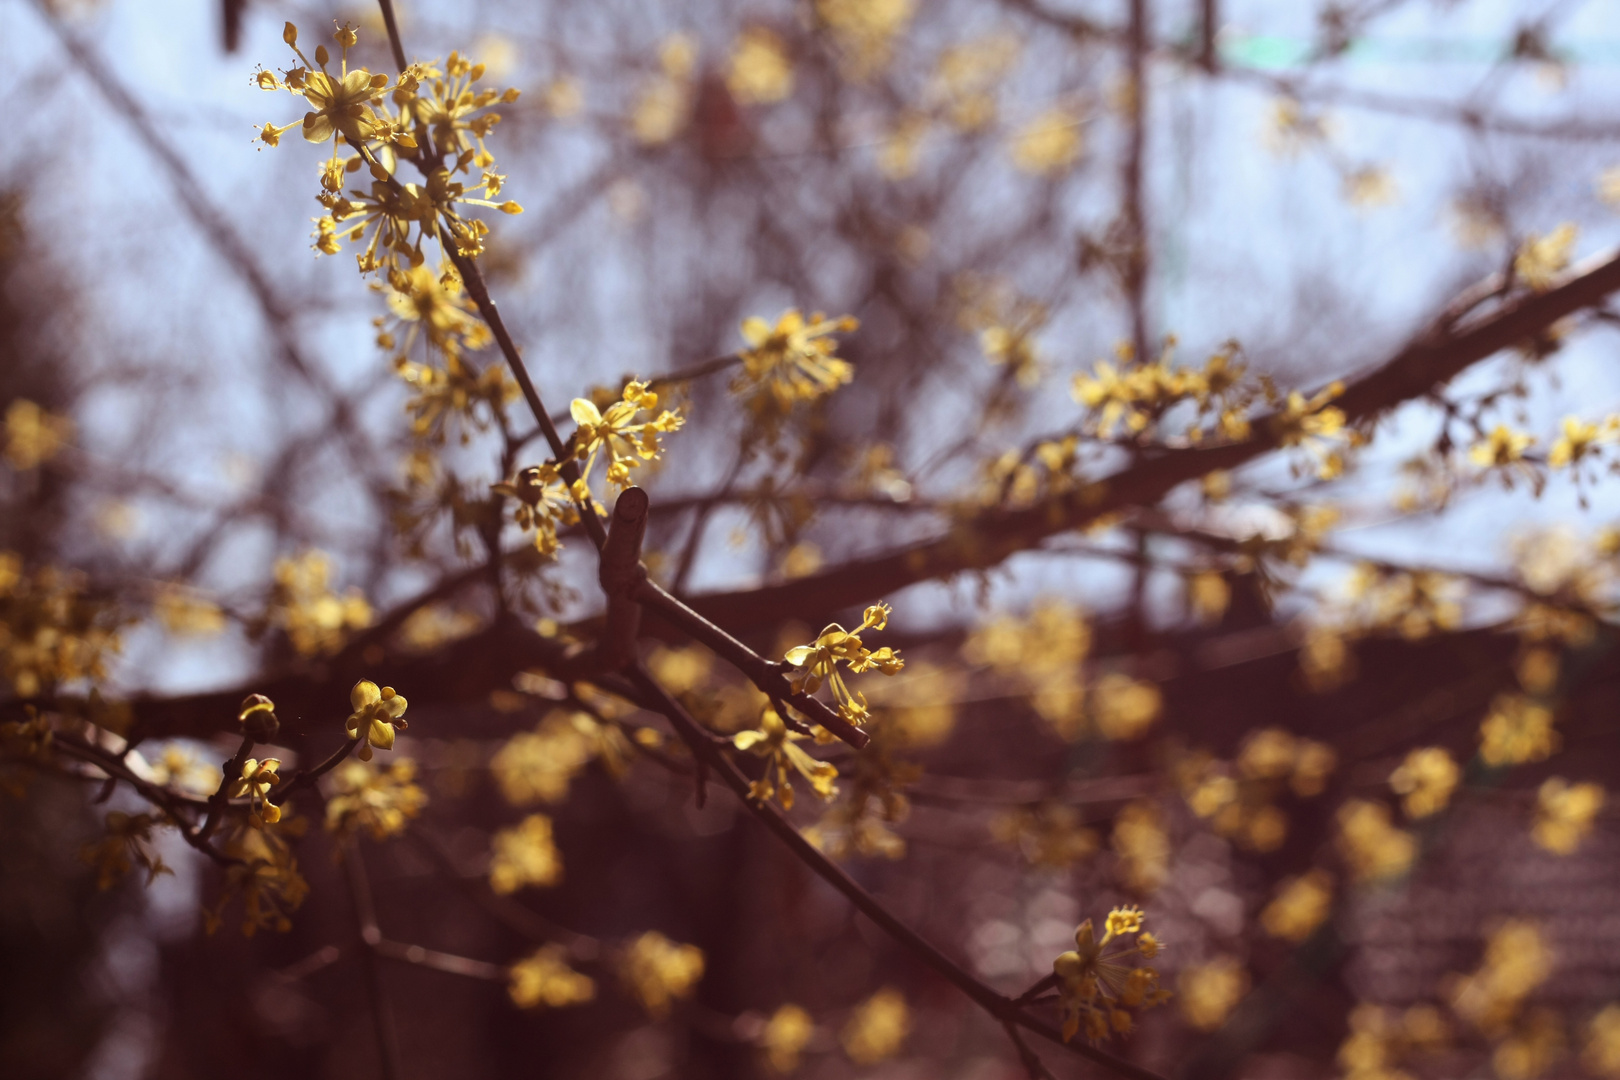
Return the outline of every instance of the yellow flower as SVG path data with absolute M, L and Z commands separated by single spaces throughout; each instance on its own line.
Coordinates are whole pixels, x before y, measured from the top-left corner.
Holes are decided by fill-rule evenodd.
M 1498 424 L 1484 441 L 1477 443 L 1470 449 L 1469 456 L 1474 463 L 1483 467 L 1497 467 L 1509 465 L 1521 460 L 1525 450 L 1535 442 L 1534 437 L 1524 433 L 1515 432 L 1503 424 Z
M 651 1017 L 661 1019 L 667 1016 L 673 1002 L 690 996 L 704 973 L 705 962 L 703 952 L 696 946 L 673 942 L 657 931 L 647 931 L 631 944 L 621 959 L 620 974 L 628 989 Z
M 389 81 L 386 74 L 372 74 L 364 68 L 348 69 L 347 52 L 357 39 L 354 31 L 345 25 L 333 35 L 340 46 L 340 69 L 335 75 L 327 70 L 329 55 L 325 46 L 317 47 L 313 64 L 297 46 L 297 28 L 290 21 L 284 28 L 284 40 L 303 64 L 286 72 L 285 82 L 264 70 L 255 75 L 257 86 L 268 91 L 285 90 L 303 97 L 312 109 L 303 117 L 302 130 L 306 141 L 318 143 L 334 140 L 334 154 L 337 148 L 336 136 L 340 134 L 349 145 L 358 145 L 377 137 L 377 118 L 372 108 L 385 94 Z M 276 146 L 280 135 L 294 125 L 278 127 L 266 123 L 260 138 L 269 145 Z M 403 144 L 414 147 L 414 140 Z
M 1544 760 L 1558 748 L 1561 739 L 1553 727 L 1553 715 L 1550 709 L 1518 694 L 1497 695 L 1480 729 L 1481 738 L 1480 757 L 1489 766 L 1512 765 Z
M 413 73 L 422 87 L 412 95 L 409 102 L 415 120 L 428 130 L 437 153 L 455 160 L 459 171 L 465 172 L 469 164 L 482 169 L 489 169 L 495 161 L 485 147 L 483 140 L 500 120 L 500 114 L 487 110 L 492 104 L 516 102 L 519 90 L 511 87 L 503 93 L 490 88 L 475 92 L 473 86 L 485 73 L 485 65 L 474 63 L 453 51 L 446 60 L 443 72 L 431 65 L 417 65 Z
M 1361 208 L 1369 208 L 1391 204 L 1397 201 L 1398 193 L 1394 180 L 1386 169 L 1376 166 L 1368 166 L 1353 171 L 1344 177 L 1343 185 L 1345 197 L 1352 205 Z
M 1538 788 L 1535 823 L 1531 834 L 1538 845 L 1556 854 L 1565 855 L 1573 853 L 1582 839 L 1590 830 L 1594 819 L 1605 803 L 1605 790 L 1596 783 L 1570 783 L 1559 777 L 1550 777 Z
M 1285 880 L 1279 886 L 1273 900 L 1261 911 L 1260 924 L 1267 934 L 1295 943 L 1300 942 L 1309 937 L 1330 913 L 1333 899 L 1333 876 L 1322 870 L 1312 870 L 1303 875 Z
M 750 27 L 742 31 L 735 42 L 726 79 L 727 86 L 736 100 L 742 104 L 766 104 L 783 100 L 791 94 L 793 87 L 793 68 L 784 43 L 778 35 L 764 27 Z
M 791 1073 L 797 1069 L 802 1051 L 814 1035 L 815 1025 L 809 1013 L 801 1007 L 793 1004 L 784 1004 L 767 1021 L 759 1037 L 759 1044 L 765 1052 L 767 1062 L 773 1071 L 782 1074 Z
M 372 758 L 372 746 L 389 751 L 394 746 L 396 725 L 400 730 L 408 726 L 401 718 L 406 710 L 408 702 L 391 687 L 380 688 L 370 680 L 361 680 L 351 689 L 351 705 L 354 711 L 346 720 L 346 730 L 350 738 L 361 740 L 356 755 L 364 762 Z
M 834 319 L 815 311 L 807 322 L 798 309 L 789 309 L 781 315 L 775 327 L 755 316 L 744 320 L 740 331 L 750 347 L 739 352 L 744 371 L 732 382 L 732 392 L 745 395 L 748 407 L 762 422 L 775 423 L 788 414 L 796 403 L 815 401 L 851 381 L 853 365 L 833 355 L 838 343 L 830 335 L 855 330 L 859 324 L 851 315 Z
M 555 1008 L 589 1002 L 595 997 L 595 983 L 591 978 L 573 970 L 567 961 L 565 949 L 561 945 L 549 944 L 511 966 L 508 971 L 510 998 L 520 1008 L 546 1007 Z
M 633 485 L 630 470 L 646 460 L 656 459 L 661 453 L 659 434 L 677 431 L 685 421 L 678 412 L 664 410 L 656 419 L 636 420 L 639 413 L 657 408 L 658 394 L 648 391 L 645 383 L 632 380 L 624 388 L 621 400 L 611 405 L 602 413 L 591 400 L 577 398 L 572 401 L 571 414 L 578 427 L 574 438 L 575 454 L 584 464 L 581 471 L 587 477 L 605 451 L 608 460 L 607 481 L 623 489 Z
M 901 992 L 891 987 L 883 987 L 858 1007 L 841 1033 L 841 1042 L 850 1059 L 861 1066 L 875 1064 L 896 1055 L 909 1032 L 911 1024 L 909 1010 Z
M 837 666 L 842 661 L 852 673 L 860 674 L 874 667 L 891 676 L 902 670 L 904 663 L 896 651 L 888 647 L 873 651 L 865 648 L 859 634 L 869 628 L 883 630 L 891 610 L 888 605 L 880 603 L 866 608 L 862 622 L 852 631 L 847 631 L 838 624 L 829 624 L 813 643 L 788 649 L 785 660 L 797 670 L 788 675 L 796 693 L 814 694 L 825 681 L 830 684 L 838 713 L 852 724 L 863 724 L 869 716 L 865 695 L 849 691 Z
M 397 758 L 386 770 L 355 761 L 345 762 L 334 774 L 332 780 L 333 792 L 326 805 L 326 829 L 346 834 L 363 827 L 373 839 L 382 840 L 401 833 L 427 802 L 427 795 L 414 782 L 416 766 L 410 758 Z
M 1390 785 L 1395 792 L 1404 796 L 1403 807 L 1408 817 L 1416 819 L 1429 816 L 1445 808 L 1460 779 L 1460 769 L 1444 748 L 1432 747 L 1411 750 L 1401 765 L 1390 775 Z
M 1119 873 L 1126 885 L 1140 893 L 1151 893 L 1167 880 L 1169 873 L 1170 841 L 1157 808 L 1149 801 L 1141 800 L 1125 805 L 1115 818 L 1111 844 L 1120 858 Z
M 501 830 L 492 837 L 492 856 L 489 871 L 490 887 L 495 893 L 505 895 L 529 885 L 550 886 L 561 880 L 563 873 L 561 857 L 554 844 L 551 818 L 542 814 L 532 814 L 514 827 Z
M 233 798 L 248 797 L 250 805 L 249 822 L 256 827 L 277 823 L 282 817 L 281 807 L 268 801 L 268 795 L 274 785 L 280 782 L 278 771 L 281 760 L 274 758 L 258 759 L 248 758 L 242 764 L 240 775 L 231 784 L 227 794 Z
M 1568 416 L 1562 422 L 1563 434 L 1553 443 L 1548 455 L 1548 464 L 1555 469 L 1577 465 L 1601 443 L 1612 441 L 1620 429 L 1620 417 L 1610 416 L 1601 425 L 1582 421 L 1578 417 Z
M 765 775 L 753 784 L 750 791 L 751 798 L 763 801 L 777 795 L 786 810 L 794 806 L 794 794 L 790 780 L 790 771 L 796 771 L 808 780 L 813 790 L 825 801 L 836 797 L 838 770 L 832 764 L 815 759 L 795 743 L 806 737 L 788 729 L 774 708 L 766 707 L 761 715 L 760 729 L 739 732 L 732 738 L 736 748 L 768 759 Z M 776 781 L 774 785 L 769 774 L 773 765 L 776 771 Z
M 1514 260 L 1514 273 L 1528 288 L 1538 292 L 1545 291 L 1553 285 L 1557 275 L 1568 266 L 1577 233 L 1576 225 L 1566 222 L 1544 236 L 1528 236 L 1520 246 Z
M 405 333 L 402 340 L 383 328 L 388 324 L 382 319 L 375 320 L 380 330 L 378 342 L 382 348 L 396 350 L 396 358 L 403 360 L 419 334 L 434 348 L 454 353 L 481 348 L 491 340 L 490 332 L 463 293 L 462 282 L 452 266 L 446 263 L 437 274 L 424 264 L 390 274 L 387 304 Z
M 579 523 L 578 509 L 573 500 L 557 466 L 548 462 L 522 470 L 512 483 L 504 482 L 492 485 L 491 491 L 516 499 L 518 504 L 514 511 L 514 521 L 526 531 L 533 530 L 535 548 L 541 555 L 549 558 L 556 554 L 562 546 L 558 536 L 558 525 L 572 526 Z
M 1168 993 L 1158 989 L 1158 974 L 1152 967 L 1134 966 L 1126 962 L 1132 956 L 1151 958 L 1160 951 L 1160 943 L 1150 935 L 1141 935 L 1136 942 L 1106 952 L 1107 946 L 1126 935 L 1140 934 L 1144 918 L 1139 908 L 1116 908 L 1107 916 L 1103 938 L 1097 940 L 1091 919 L 1082 923 L 1075 933 L 1076 949 L 1058 955 L 1052 966 L 1064 1012 L 1063 1039 L 1070 1039 L 1084 1027 L 1088 1038 L 1096 1042 L 1112 1032 L 1127 1034 L 1133 1023 L 1130 1010 L 1151 1007 L 1169 999 Z

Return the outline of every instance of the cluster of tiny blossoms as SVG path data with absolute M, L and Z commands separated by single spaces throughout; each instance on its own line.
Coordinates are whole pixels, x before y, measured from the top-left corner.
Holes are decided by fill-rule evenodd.
M 285 91 L 304 99 L 310 108 L 300 123 L 305 140 L 316 143 L 332 142 L 332 157 L 321 166 L 319 200 L 329 213 L 317 221 L 316 248 L 335 254 L 347 239 L 365 242 L 358 259 L 363 274 L 385 269 L 392 275 L 424 263 L 423 241 L 450 242 L 463 258 L 481 253 L 488 227 L 464 216 L 459 206 L 482 206 L 514 214 L 522 211 L 517 202 L 493 202 L 504 184 L 483 141 L 500 116 L 488 107 L 517 100 L 518 91 L 473 90 L 485 69 L 453 52 L 441 70 L 434 61 L 411 64 L 391 85 L 388 76 L 348 66 L 348 53 L 358 39 L 353 28 L 341 26 L 333 36 L 340 48 L 338 71 L 329 70 L 330 55 L 324 44 L 316 49 L 313 64 L 299 47 L 297 27 L 288 22 L 283 37 L 300 62 L 280 75 L 261 69 L 254 79 L 266 91 Z M 273 147 L 296 123 L 263 126 L 259 139 Z M 422 175 L 421 182 L 401 183 L 395 175 L 401 157 L 411 161 Z M 368 189 L 344 189 L 347 175 L 358 172 L 364 163 L 373 181 Z M 344 145 L 356 152 L 344 157 Z
M 894 675 L 903 669 L 904 663 L 897 651 L 887 646 L 874 651 L 866 648 L 859 634 L 868 629 L 883 630 L 892 608 L 882 603 L 866 608 L 862 622 L 851 632 L 838 624 L 829 624 L 813 643 L 788 649 L 784 659 L 796 669 L 788 675 L 796 693 L 814 694 L 824 682 L 830 685 L 836 709 L 845 720 L 858 725 L 867 722 L 869 712 L 865 695 L 848 689 L 838 668 L 840 662 L 844 663 L 851 673 L 860 674 L 875 667 L 887 675 Z
M 1084 1027 L 1087 1037 L 1096 1042 L 1112 1033 L 1128 1034 L 1133 1025 L 1132 1011 L 1152 1007 L 1168 1000 L 1171 993 L 1158 987 L 1158 972 L 1150 967 L 1127 964 L 1129 958 L 1153 959 L 1163 947 L 1152 934 L 1142 929 L 1144 917 L 1139 908 L 1123 907 L 1112 910 L 1106 919 L 1103 936 L 1098 940 L 1090 918 L 1080 925 L 1075 935 L 1076 949 L 1062 954 L 1053 963 L 1053 975 L 1064 1009 L 1063 1038 L 1070 1039 Z M 1136 940 L 1127 944 L 1124 940 L 1133 935 Z

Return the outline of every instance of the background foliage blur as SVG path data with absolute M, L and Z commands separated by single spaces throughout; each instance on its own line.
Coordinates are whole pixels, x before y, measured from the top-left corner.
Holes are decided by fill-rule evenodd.
M 653 577 L 770 658 L 886 599 L 905 671 L 853 680 L 871 700 L 870 749 L 800 741 L 839 778 L 786 757 L 794 822 L 887 908 L 990 987 L 1014 997 L 1050 974 L 1082 921 L 1140 904 L 1172 999 L 1097 1045 L 1171 1077 L 1620 1076 L 1620 924 L 1615 923 L 1616 561 L 1615 209 L 1620 203 L 1620 27 L 1610 6 L 1584 2 L 1164 0 L 722 0 L 668 6 L 422 2 L 398 9 L 410 58 L 470 57 L 490 88 L 521 90 L 486 137 L 520 216 L 490 215 L 481 268 L 552 412 L 579 397 L 605 409 L 636 376 L 687 420 L 635 474 L 652 496 L 645 559 Z M 286 61 L 285 20 L 308 51 L 338 22 L 359 29 L 351 63 L 394 73 L 379 11 L 260 0 L 6 3 L 1 8 L 8 146 L 0 166 L 0 1072 L 9 1077 L 376 1075 L 427 1076 L 1039 1076 L 998 1023 L 853 908 L 717 786 L 697 805 L 690 757 L 656 715 L 545 662 L 602 632 L 595 563 L 578 528 L 546 559 L 490 489 L 546 455 L 475 319 L 453 358 L 386 282 L 312 248 L 322 150 L 253 136 L 298 116 L 252 80 Z M 302 880 L 255 926 L 231 874 L 188 847 L 133 788 L 67 748 L 78 738 L 199 811 L 239 743 L 238 701 L 260 690 L 276 700 L 284 774 L 342 746 L 348 686 L 385 671 L 413 705 L 391 752 L 341 766 L 243 844 L 290 838 Z M 694 716 L 727 739 L 765 727 L 746 680 L 670 624 L 648 617 L 639 655 Z M 849 385 L 769 399 L 748 360 L 788 309 L 855 318 L 824 337 L 850 366 Z M 1055 1076 L 1106 1072 L 1030 1035 Z M 754 780 L 777 759 L 745 736 L 735 757 Z M 1058 1026 L 1068 991 L 1031 1007 Z

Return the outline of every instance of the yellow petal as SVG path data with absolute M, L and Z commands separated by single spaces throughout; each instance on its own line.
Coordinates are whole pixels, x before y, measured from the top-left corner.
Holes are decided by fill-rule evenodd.
M 602 424 L 602 416 L 598 409 L 591 401 L 581 398 L 575 398 L 571 405 L 571 414 L 576 423 L 582 427 Z
M 351 691 L 351 706 L 354 710 L 358 711 L 380 700 L 381 696 L 380 688 L 373 682 L 369 680 L 361 680 L 355 684 Z
M 371 723 L 368 734 L 370 743 L 380 749 L 389 750 L 394 746 L 395 738 L 395 730 L 392 725 L 383 721 L 374 719 Z

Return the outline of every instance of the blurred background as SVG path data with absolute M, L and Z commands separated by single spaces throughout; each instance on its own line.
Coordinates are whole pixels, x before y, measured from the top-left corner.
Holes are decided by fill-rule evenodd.
M 552 412 L 647 377 L 687 422 L 637 474 L 653 498 L 645 559 L 653 576 L 770 657 L 883 598 L 895 615 L 867 644 L 901 647 L 905 672 L 856 678 L 872 702 L 875 750 L 802 744 L 839 768 L 842 794 L 824 805 L 803 782 L 790 817 L 888 908 L 989 986 L 1015 997 L 1048 974 L 1082 922 L 1135 903 L 1166 948 L 1153 962 L 1173 999 L 1097 1045 L 1168 1078 L 1620 1077 L 1620 832 L 1604 803 L 1619 751 L 1614 446 L 1620 432 L 1612 284 L 1517 333 L 1448 380 L 1395 385 L 1349 426 L 1141 496 L 1128 479 L 1195 442 L 1184 412 L 1106 412 L 1111 369 L 1246 364 L 1251 411 L 1374 377 L 1413 340 L 1442 341 L 1609 259 L 1620 236 L 1620 16 L 1608 3 L 1459 0 L 824 0 L 646 4 L 400 2 L 398 27 L 411 60 L 478 60 L 484 86 L 521 91 L 485 139 L 521 215 L 492 214 L 483 274 Z M 349 258 L 312 251 L 323 148 L 258 132 L 299 120 L 305 103 L 255 86 L 255 71 L 290 68 L 285 21 L 308 53 L 338 23 L 358 28 L 349 63 L 394 72 L 379 10 L 251 0 L 0 0 L 0 94 L 9 122 L 0 170 L 0 718 L 17 724 L 0 758 L 0 1073 L 8 1077 L 396 1076 L 1037 1077 L 998 1023 L 851 907 L 717 787 L 697 806 L 690 763 L 662 720 L 605 690 L 557 677 L 510 635 L 509 615 L 543 641 L 593 638 L 602 606 L 586 539 L 571 532 L 555 561 L 539 559 L 489 488 L 545 455 L 515 394 L 432 406 L 376 339 L 412 323 Z M 285 822 L 309 896 L 251 934 L 220 870 L 168 828 L 105 850 L 111 815 L 152 812 L 133 786 L 29 742 L 23 701 L 38 698 L 62 739 L 85 725 L 142 780 L 206 799 L 237 744 L 236 701 L 260 689 L 278 702 L 285 772 L 339 746 L 348 685 L 384 671 L 415 705 L 384 769 L 333 777 Z M 835 334 L 851 383 L 765 424 L 735 382 L 742 321 L 796 309 L 859 320 Z M 759 722 L 740 675 L 653 619 L 641 655 L 699 719 L 727 737 Z M 1108 513 L 997 534 L 998 521 L 1106 477 Z M 395 822 L 327 830 L 332 804 L 381 777 Z M 898 581 L 885 558 L 956 535 L 962 551 Z M 84 647 L 56 684 L 30 676 L 33 651 Z M 1054 1076 L 1108 1072 L 1030 1036 Z

